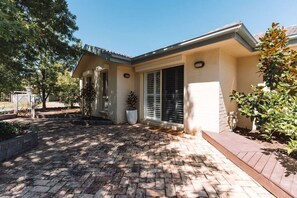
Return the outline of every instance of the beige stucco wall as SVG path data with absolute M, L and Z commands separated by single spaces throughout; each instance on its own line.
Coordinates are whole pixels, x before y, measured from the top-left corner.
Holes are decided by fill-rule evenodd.
M 186 56 L 185 73 L 185 80 L 184 121 L 184 126 L 186 131 L 193 134 L 198 131 L 203 130 L 217 132 L 219 131 L 219 74 L 219 57 L 220 53 L 219 49 L 209 51 L 196 53 Z M 202 68 L 195 68 L 193 64 L 197 61 L 204 61 L 206 65 Z
M 116 108 L 117 116 L 116 123 L 125 123 L 126 121 L 126 117 L 125 112 L 127 108 L 127 104 L 126 103 L 127 97 L 130 92 L 131 91 L 135 91 L 135 74 L 134 69 L 130 66 L 118 66 L 117 69 L 117 110 Z M 124 78 L 124 74 L 126 73 L 130 74 L 130 78 Z
M 117 117 L 117 111 L 116 113 L 117 105 L 117 93 L 116 95 L 117 80 L 115 77 L 117 74 L 117 68 L 115 64 L 110 62 L 107 66 L 107 64 L 101 65 L 96 64 L 98 68 L 99 67 L 103 69 L 103 70 L 94 69 L 93 82 L 95 87 L 96 93 L 96 98 L 93 104 L 93 116 L 106 116 L 103 110 L 102 109 L 102 80 L 100 76 L 101 71 L 102 72 L 108 72 L 108 106 L 107 117 L 113 121 L 115 123 L 116 123 Z
M 189 133 L 194 134 L 201 130 L 216 132 L 219 132 L 227 128 L 227 112 L 232 111 L 236 111 L 236 103 L 230 103 L 229 96 L 233 89 L 236 89 L 237 84 L 236 71 L 236 58 L 219 49 L 211 49 L 213 50 L 201 51 L 192 53 L 173 56 L 165 59 L 157 60 L 136 66 L 135 69 L 137 72 L 136 83 L 137 93 L 139 93 L 140 101 L 139 105 L 140 111 L 140 118 L 143 119 L 145 109 L 143 103 L 144 99 L 143 94 L 143 72 L 158 70 L 179 65 L 184 65 L 184 129 Z M 206 65 L 202 68 L 195 68 L 193 64 L 197 61 L 204 61 Z
M 188 132 L 194 134 L 201 130 L 216 132 L 220 132 L 227 129 L 227 114 L 228 112 L 237 110 L 236 104 L 230 102 L 229 97 L 230 93 L 234 89 L 241 91 L 249 91 L 249 84 L 258 84 L 260 77 L 256 74 L 256 65 L 259 57 L 241 58 L 237 59 L 223 50 L 218 48 L 211 50 L 180 54 L 140 64 L 133 67 L 126 65 L 121 65 L 111 62 L 107 62 L 101 58 L 95 56 L 87 62 L 85 71 L 93 71 L 93 80 L 97 93 L 96 100 L 93 105 L 94 109 L 93 116 L 100 116 L 102 112 L 102 106 L 100 93 L 102 88 L 101 84 L 100 73 L 103 71 L 99 69 L 108 70 L 109 85 L 108 89 L 109 99 L 108 117 L 116 124 L 126 122 L 125 109 L 126 111 L 126 100 L 127 96 L 130 91 L 135 91 L 139 98 L 139 119 L 144 120 L 144 97 L 143 76 L 145 72 L 163 69 L 180 65 L 184 65 L 184 129 Z M 195 61 L 205 61 L 205 66 L 199 69 L 194 67 Z M 249 125 L 250 123 L 240 117 L 239 126 Z M 124 73 L 129 73 L 131 78 L 123 78 Z
M 258 54 L 253 56 L 245 57 L 237 59 L 237 80 L 238 78 L 237 85 L 237 90 L 241 92 L 247 93 L 251 92 L 251 85 L 256 85 L 263 82 L 262 80 L 262 76 L 258 72 L 257 64 L 259 63 L 259 58 Z M 249 118 L 246 118 L 238 114 L 238 126 L 241 127 L 245 128 L 252 129 L 252 123 Z
M 108 71 L 108 94 L 109 99 L 108 106 L 108 115 L 111 120 L 115 123 L 117 123 L 117 113 L 116 115 L 117 107 L 117 79 L 114 77 L 117 76 L 117 67 L 115 63 L 113 63 L 110 67 Z
M 253 56 L 240 58 L 237 59 L 237 75 L 238 77 L 237 90 L 241 92 L 248 93 L 251 91 L 251 85 L 257 85 L 258 83 L 262 83 L 262 77 L 258 71 L 257 65 L 259 62 L 259 56 L 257 55 Z
M 105 60 L 97 56 L 91 55 L 86 55 L 83 62 L 84 64 L 80 70 L 81 78 L 85 81 L 87 76 L 91 76 L 94 87 L 96 91 L 96 98 L 92 105 L 93 109 L 92 116 L 101 116 L 106 117 L 112 120 L 116 124 L 122 123 L 126 122 L 125 109 L 126 111 L 126 102 L 127 96 L 130 91 L 135 91 L 135 74 L 134 69 L 130 65 L 126 65 L 120 64 Z M 102 111 L 102 80 L 100 76 L 100 72 L 105 72 L 108 71 L 108 111 L 106 112 Z M 124 73 L 129 73 L 131 78 L 124 78 Z
M 102 97 L 101 92 L 102 86 L 101 84 L 102 82 L 100 78 L 100 72 L 104 71 L 108 71 L 108 88 L 109 100 L 107 116 L 110 119 L 115 123 L 117 122 L 117 93 L 116 95 L 117 89 L 117 78 L 114 76 L 117 76 L 117 64 L 109 61 L 107 61 L 97 56 L 91 55 L 87 55 L 89 56 L 85 59 L 88 61 L 85 61 L 83 66 L 84 72 L 81 74 L 83 75 L 83 73 L 92 73 L 91 78 L 92 76 L 92 82 L 94 83 L 94 87 L 96 91 L 96 98 L 92 105 L 93 110 L 92 115 L 95 116 L 103 116 L 102 109 Z M 87 76 L 82 76 L 85 82 L 85 80 Z
M 229 97 L 232 92 L 232 91 L 237 89 L 237 63 L 236 58 L 220 49 L 220 60 L 219 65 L 220 65 L 219 69 L 220 83 L 219 102 L 220 110 L 219 108 L 220 120 L 220 132 L 224 131 L 229 130 L 228 124 L 227 119 L 228 121 L 228 113 L 232 111 L 237 111 L 237 106 L 235 102 L 231 102 Z
M 235 102 L 230 102 L 229 96 L 232 90 L 236 90 L 247 93 L 251 91 L 250 84 L 256 85 L 262 82 L 262 77 L 258 72 L 257 66 L 259 57 L 258 55 L 252 55 L 239 58 L 235 57 L 233 51 L 223 45 L 215 47 L 217 48 L 201 48 L 165 57 L 132 66 L 124 65 L 120 65 L 103 59 L 97 56 L 88 55 L 83 61 L 84 64 L 79 73 L 83 71 L 93 71 L 93 81 L 98 94 L 101 90 L 100 77 L 100 71 L 95 71 L 98 66 L 103 67 L 108 70 L 109 85 L 108 89 L 109 97 L 108 117 L 116 124 L 126 122 L 125 109 L 126 111 L 126 99 L 129 91 L 135 91 L 139 98 L 138 110 L 140 120 L 144 120 L 144 72 L 159 70 L 166 68 L 184 65 L 184 130 L 193 134 L 201 130 L 216 132 L 220 132 L 227 129 L 227 113 L 231 111 L 237 111 L 237 107 Z M 93 105 L 94 109 L 93 115 L 97 116 L 100 115 L 101 107 L 101 96 L 97 95 L 96 100 Z M 252 128 L 252 124 L 250 120 L 238 115 L 239 119 L 238 126 L 248 128 Z M 194 67 L 195 61 L 205 61 L 205 66 L 199 69 Z M 130 78 L 123 78 L 123 73 L 130 73 Z

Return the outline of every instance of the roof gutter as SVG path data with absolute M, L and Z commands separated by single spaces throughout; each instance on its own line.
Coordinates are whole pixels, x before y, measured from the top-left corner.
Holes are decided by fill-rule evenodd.
M 84 55 L 89 54 L 100 56 L 106 60 L 122 64 L 127 64 L 131 65 L 140 63 L 159 58 L 184 51 L 204 46 L 233 38 L 234 39 L 251 52 L 258 51 L 258 42 L 254 37 L 248 30 L 242 22 L 240 22 L 235 24 L 213 31 L 201 36 L 181 42 L 153 51 L 134 57 L 133 58 L 119 54 L 110 52 L 101 48 L 97 48 L 92 46 L 86 45 L 84 47 L 85 52 L 80 58 L 73 72 L 73 76 Z M 293 45 L 297 44 L 297 34 L 289 35 L 289 45 Z
M 84 56 L 84 52 L 80 57 L 73 71 L 72 70 L 72 74 L 71 77 L 74 78 L 75 78 L 75 73 L 77 69 L 79 64 L 80 64 L 81 61 L 83 56 Z
M 148 61 L 154 59 L 169 55 L 187 50 L 188 50 L 222 41 L 234 38 L 250 51 L 253 52 L 257 43 L 256 41 L 250 33 L 242 23 L 237 23 L 237 24 L 215 31 L 206 34 L 195 38 L 162 48 L 142 55 L 132 58 L 132 65 Z
M 86 44 L 83 49 L 84 51 L 82 55 L 80 56 L 79 60 L 76 65 L 73 71 L 72 76 L 73 77 L 75 77 L 75 73 L 83 57 L 84 56 L 88 54 L 89 54 L 101 57 L 106 60 L 109 61 L 122 64 L 126 64 L 131 65 L 131 58 L 107 52 L 107 51 L 100 49 L 98 49 L 92 46 Z
M 84 49 L 88 52 L 87 53 L 93 54 L 101 57 L 108 61 L 110 61 L 122 64 L 131 64 L 131 58 L 127 57 L 126 57 L 112 53 L 109 52 L 105 50 L 88 45 L 85 45 Z
M 246 25 L 242 24 L 241 28 L 240 28 L 235 37 L 236 40 L 244 46 L 251 52 L 257 51 L 256 50 L 257 42 L 255 38 L 253 36 L 248 30 L 245 26 Z
M 295 35 L 291 35 L 290 34 L 289 39 L 288 45 L 292 45 L 297 44 L 297 34 L 293 34 Z

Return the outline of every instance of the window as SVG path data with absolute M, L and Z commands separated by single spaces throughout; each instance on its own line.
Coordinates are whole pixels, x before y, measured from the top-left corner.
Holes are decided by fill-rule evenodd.
M 101 80 L 102 84 L 102 110 L 103 110 L 107 111 L 108 109 L 108 73 L 106 70 L 105 72 L 101 72 L 100 75 Z
M 160 75 L 160 71 L 154 71 L 156 72 L 151 72 L 146 74 L 145 83 L 145 118 L 149 119 L 160 120 L 161 118 L 161 108 L 160 81 L 161 83 Z

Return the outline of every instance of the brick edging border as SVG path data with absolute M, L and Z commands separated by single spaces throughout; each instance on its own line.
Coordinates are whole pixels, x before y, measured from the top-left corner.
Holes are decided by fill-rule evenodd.
M 33 131 L 29 131 L 28 133 L 22 135 L 6 140 L 0 142 L 0 162 L 4 161 L 16 156 L 17 155 L 29 150 L 37 146 L 38 142 L 38 136 L 37 132 Z
M 286 197 L 291 198 L 292 196 L 290 195 L 285 191 L 277 185 L 248 165 L 227 149 L 218 142 L 212 138 L 206 133 L 202 130 L 202 137 L 206 140 L 222 153 L 230 160 L 254 179 L 260 184 L 274 195 L 277 197 L 288 198 Z

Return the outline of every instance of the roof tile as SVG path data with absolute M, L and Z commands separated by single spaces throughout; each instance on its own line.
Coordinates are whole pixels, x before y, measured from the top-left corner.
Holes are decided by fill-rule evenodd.
M 297 25 L 293 25 L 291 26 L 285 27 L 287 36 L 297 35 Z M 266 34 L 262 32 L 263 33 L 260 33 L 253 35 L 258 42 L 259 42 L 259 38 L 264 36 Z

